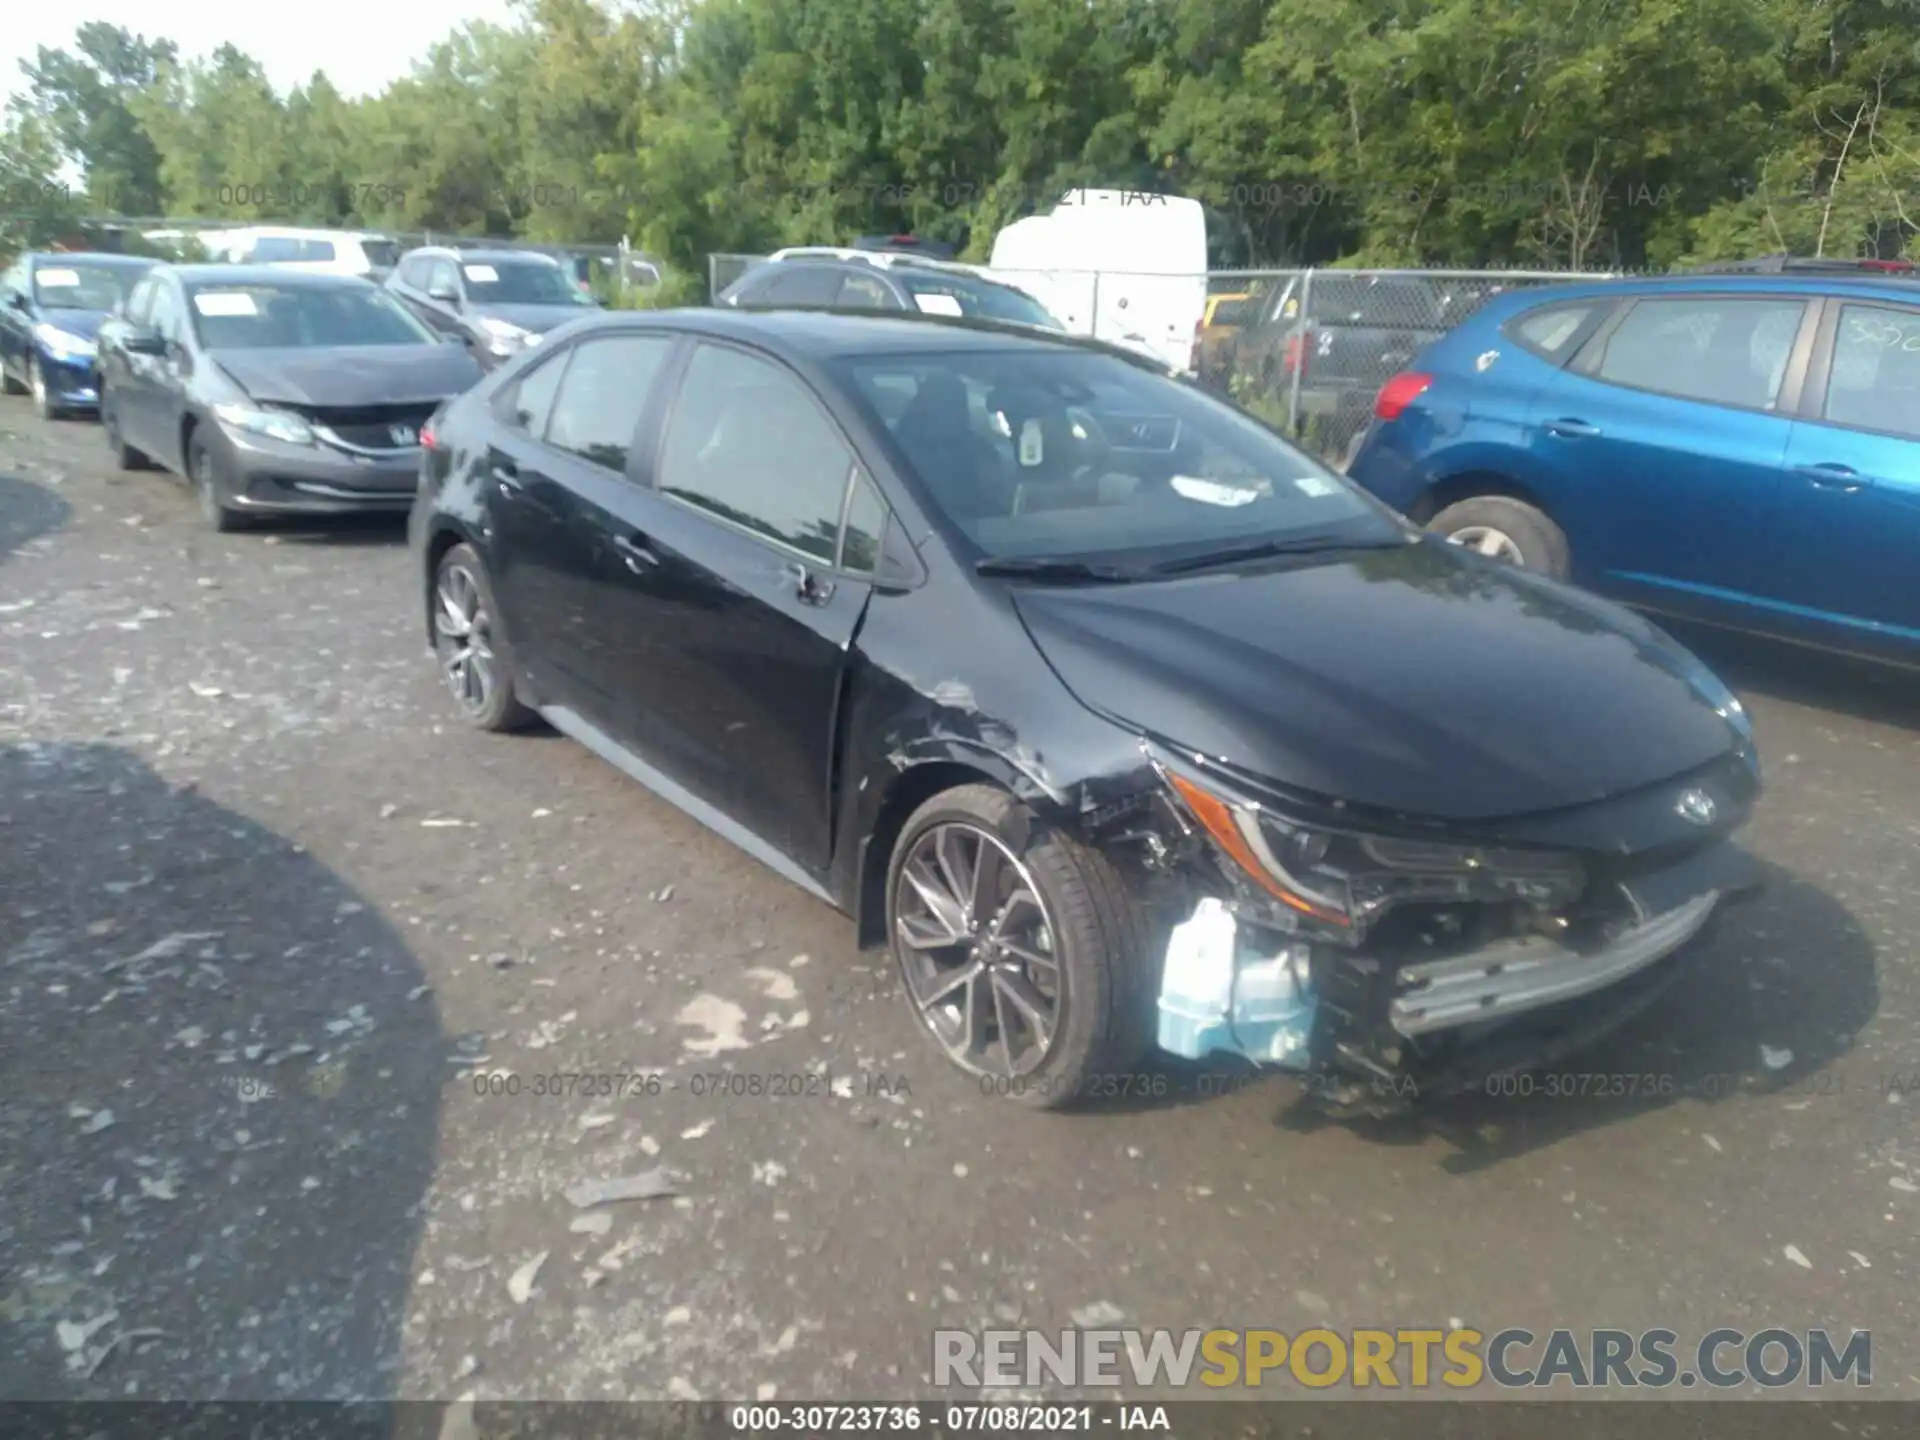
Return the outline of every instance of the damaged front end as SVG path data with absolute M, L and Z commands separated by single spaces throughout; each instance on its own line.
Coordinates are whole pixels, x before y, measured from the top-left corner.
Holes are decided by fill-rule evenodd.
M 1522 826 L 1447 827 L 1356 816 L 1338 803 L 1290 799 L 1204 760 L 1148 746 L 1159 787 L 1147 853 L 1159 906 L 1171 924 L 1158 1000 L 1160 1046 L 1192 1060 L 1223 1053 L 1305 1074 L 1313 1101 L 1337 1115 L 1385 1115 L 1497 1074 L 1537 1066 L 1591 1040 L 1645 1005 L 1679 975 L 1678 953 L 1711 922 L 1723 904 L 1757 885 L 1757 868 L 1726 836 L 1743 819 L 1759 784 L 1749 756 L 1733 756 L 1703 787 L 1595 807 L 1595 816 L 1553 817 L 1543 844 Z

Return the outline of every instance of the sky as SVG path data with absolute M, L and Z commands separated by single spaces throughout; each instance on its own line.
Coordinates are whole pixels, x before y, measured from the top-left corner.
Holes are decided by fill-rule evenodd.
M 100 20 L 152 38 L 171 38 L 187 58 L 203 58 L 223 42 L 230 42 L 262 63 L 270 82 L 282 93 L 322 68 L 342 93 L 350 97 L 378 92 L 390 81 L 402 77 L 432 44 L 463 23 L 482 20 L 503 24 L 513 17 L 507 0 L 295 0 L 291 3 L 263 3 L 259 0 L 174 0 L 159 6 L 148 0 L 72 0 L 52 5 L 13 0 L 0 30 L 0 102 L 27 87 L 19 62 L 34 60 L 40 47 L 65 48 L 79 24 Z

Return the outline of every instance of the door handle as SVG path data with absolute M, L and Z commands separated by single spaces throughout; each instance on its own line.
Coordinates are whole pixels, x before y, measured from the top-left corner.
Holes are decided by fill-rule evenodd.
M 516 463 L 512 458 L 497 452 L 489 454 L 488 465 L 488 472 L 502 494 L 517 493 L 522 487 Z
M 1598 427 L 1577 418 L 1565 417 L 1548 422 L 1545 428 L 1549 433 L 1562 438 L 1587 438 L 1596 437 L 1601 433 Z
M 1853 467 L 1840 463 L 1828 462 L 1802 465 L 1795 467 L 1797 473 L 1805 477 L 1821 488 L 1837 490 L 1849 494 L 1859 491 L 1866 483 Z
M 627 567 L 636 574 L 660 564 L 660 558 L 647 541 L 646 537 L 636 532 L 615 536 L 613 542 Z
M 812 605 L 821 605 L 831 598 L 835 588 L 833 582 L 819 577 L 804 563 L 796 561 L 781 566 L 781 577 L 792 585 L 795 596 L 803 602 Z

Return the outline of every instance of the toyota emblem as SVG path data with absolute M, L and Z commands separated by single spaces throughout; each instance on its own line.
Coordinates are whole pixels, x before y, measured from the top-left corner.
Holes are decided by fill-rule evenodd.
M 1712 824 L 1717 814 L 1717 804 L 1710 795 L 1700 789 L 1691 789 L 1681 794 L 1675 805 L 1675 811 L 1681 818 L 1695 825 L 1704 827 Z

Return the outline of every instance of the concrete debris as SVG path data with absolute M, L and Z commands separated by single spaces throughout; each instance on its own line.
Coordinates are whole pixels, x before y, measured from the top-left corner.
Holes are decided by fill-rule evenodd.
M 1126 1318 L 1124 1311 L 1107 1301 L 1102 1300 L 1074 1309 L 1071 1313 L 1072 1322 L 1076 1327 L 1084 1329 L 1104 1327 L 1117 1325 Z
M 669 1197 L 680 1193 L 664 1169 L 657 1168 L 625 1177 L 581 1182 L 567 1188 L 564 1193 L 566 1199 L 577 1208 L 588 1208 L 611 1203 Z
M 1889 1178 L 1889 1184 L 1891 1188 L 1904 1193 L 1913 1193 L 1920 1192 L 1920 1185 L 1909 1179 L 1899 1176 Z
M 95 1334 L 118 1319 L 118 1311 L 110 1310 L 87 1322 L 59 1321 L 55 1328 L 59 1345 L 64 1352 L 72 1354 L 83 1350 Z
M 752 1176 L 755 1183 L 765 1184 L 770 1187 L 775 1186 L 788 1173 L 785 1167 L 777 1161 L 768 1161 L 763 1163 L 755 1162 L 752 1167 Z
M 80 1134 L 85 1135 L 97 1134 L 112 1126 L 116 1122 L 113 1110 L 104 1108 L 93 1113 L 80 1128 Z
M 681 1138 L 687 1140 L 696 1140 L 701 1138 L 711 1131 L 715 1122 L 710 1117 L 682 1131 Z
M 703 993 L 687 1003 L 675 1017 L 678 1025 L 703 1029 L 707 1034 L 686 1039 L 683 1048 L 696 1055 L 709 1058 L 726 1051 L 749 1048 L 753 1044 L 742 1035 L 746 1014 L 739 1005 L 714 994 Z
M 1789 1244 L 1783 1247 L 1783 1253 L 1788 1260 L 1804 1269 L 1813 1269 L 1812 1262 L 1795 1245 Z
M 574 1217 L 569 1226 L 570 1233 L 598 1236 L 603 1236 L 611 1230 L 613 1218 L 610 1212 L 602 1210 Z
M 547 1259 L 550 1252 L 541 1251 L 518 1268 L 508 1279 L 507 1286 L 509 1295 L 516 1304 L 524 1305 L 532 1297 L 536 1276 Z
M 746 977 L 761 984 L 767 998 L 775 1000 L 791 1000 L 798 997 L 798 988 L 791 976 L 782 972 L 764 967 L 755 967 L 746 971 Z

